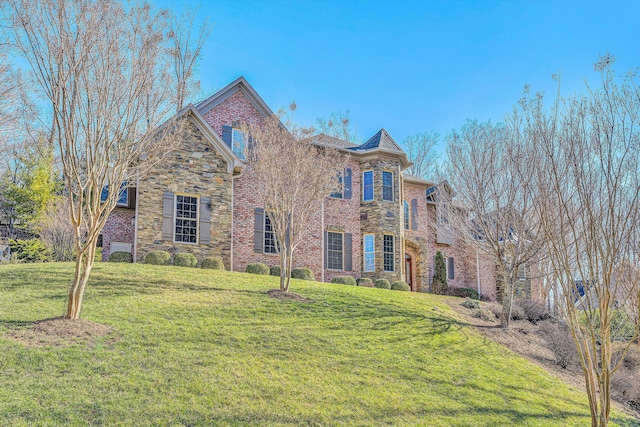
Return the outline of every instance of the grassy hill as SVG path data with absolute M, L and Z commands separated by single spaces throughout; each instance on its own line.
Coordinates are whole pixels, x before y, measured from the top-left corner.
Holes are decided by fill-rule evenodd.
M 66 306 L 66 292 L 73 271 L 72 264 L 0 265 L 0 425 L 371 425 L 480 426 L 484 425 L 581 426 L 589 424 L 587 400 L 573 389 L 459 322 L 440 296 L 307 282 L 293 281 L 292 290 L 316 301 L 312 304 L 276 300 L 265 293 L 277 286 L 277 278 L 197 269 L 118 264 L 96 264 L 86 295 L 82 318 L 113 327 L 114 333 L 94 341 L 63 347 L 47 345 L 32 347 L 7 337 L 16 330 L 31 327 L 35 321 L 62 315 Z M 638 425 L 618 413 L 614 420 L 620 425 Z

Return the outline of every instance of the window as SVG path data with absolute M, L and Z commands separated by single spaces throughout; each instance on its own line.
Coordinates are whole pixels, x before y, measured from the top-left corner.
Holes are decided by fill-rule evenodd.
M 437 206 L 438 216 L 438 223 L 443 225 L 449 223 L 449 206 L 446 204 L 441 204 Z
M 232 131 L 232 150 L 240 159 L 245 160 L 245 148 L 246 150 L 245 141 L 245 136 L 243 131 L 239 129 L 233 128 Z
M 394 235 L 384 235 L 383 245 L 384 263 L 384 271 L 389 272 L 394 272 Z
M 191 196 L 176 195 L 175 225 L 174 242 L 193 243 L 197 243 L 198 215 L 198 198 Z
M 121 206 L 128 207 L 129 205 L 129 188 L 127 187 L 127 183 L 126 181 L 121 184 L 119 197 L 116 204 L 117 206 Z M 102 188 L 101 193 L 101 202 L 105 202 L 108 196 L 109 190 L 109 186 L 107 185 Z
M 274 254 L 278 253 L 276 238 L 270 219 L 268 214 L 264 214 L 264 253 Z
M 525 265 L 518 267 L 518 279 L 522 281 L 526 281 L 530 276 L 530 268 L 527 266 L 523 266 Z
M 365 272 L 371 272 L 375 271 L 375 238 L 374 234 L 365 234 L 363 238 L 364 269 Z
M 406 200 L 403 202 L 404 212 L 404 229 L 408 230 L 409 228 L 410 230 L 410 213 L 409 204 Z
M 452 257 L 448 257 L 447 270 L 447 278 L 448 280 L 452 280 L 455 279 L 454 264 L 454 258 Z
M 339 190 L 331 193 L 330 196 L 330 197 L 337 198 L 343 198 L 343 173 L 338 173 Z
M 393 188 L 393 172 L 383 171 L 382 174 L 382 193 L 384 201 L 394 201 Z
M 363 171 L 363 201 L 369 201 L 373 200 L 374 196 L 374 188 L 373 186 L 374 182 L 373 175 L 373 171 Z
M 328 251 L 327 256 L 327 268 L 335 270 L 343 270 L 343 233 L 327 232 L 327 247 Z

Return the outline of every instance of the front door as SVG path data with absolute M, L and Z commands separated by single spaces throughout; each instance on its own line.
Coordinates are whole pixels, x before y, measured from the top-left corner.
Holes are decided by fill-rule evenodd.
M 410 287 L 413 292 L 412 273 L 412 259 L 410 255 L 406 254 L 405 255 L 405 281 Z

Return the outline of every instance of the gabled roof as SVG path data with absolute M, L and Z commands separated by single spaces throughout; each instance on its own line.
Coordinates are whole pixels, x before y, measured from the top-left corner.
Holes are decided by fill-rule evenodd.
M 345 140 L 337 138 L 324 134 L 319 134 L 312 137 L 312 142 L 317 145 L 321 145 L 333 147 L 338 148 L 348 148 L 357 147 L 357 145 Z
M 406 172 L 402 172 L 402 176 L 404 181 L 409 183 L 421 185 L 426 186 L 433 186 L 437 185 L 435 183 L 411 174 L 405 171 Z
M 213 130 L 193 104 L 189 104 L 176 114 L 177 118 L 184 116 L 189 117 L 211 145 L 223 158 L 227 164 L 227 172 L 233 174 L 235 168 L 242 169 L 242 162 L 232 150 L 229 146 L 226 145 L 218 134 Z
M 242 75 L 228 85 L 203 101 L 199 102 L 195 107 L 199 113 L 203 115 L 238 91 L 241 91 L 250 101 L 259 112 L 265 117 L 274 115 L 273 111 L 268 106 L 264 101 L 246 80 Z
M 390 151 L 396 151 L 400 153 L 404 153 L 404 151 L 391 137 L 385 129 L 381 129 L 367 141 L 363 144 L 357 147 L 351 148 L 356 151 L 361 151 L 373 149 L 378 148 Z

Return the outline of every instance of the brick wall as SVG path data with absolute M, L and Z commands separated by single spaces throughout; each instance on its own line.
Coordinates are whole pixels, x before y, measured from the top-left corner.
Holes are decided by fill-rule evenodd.
M 102 231 L 103 241 L 102 248 L 103 246 L 102 260 L 107 262 L 110 252 L 111 242 L 116 242 L 129 243 L 133 245 L 134 241 L 135 215 L 135 211 L 132 209 L 116 208 L 110 214 Z
M 221 136 L 222 134 L 222 126 L 231 126 L 234 121 L 245 123 L 262 123 L 263 117 L 260 112 L 256 109 L 251 101 L 239 90 L 226 99 L 203 114 L 203 116 L 212 129 Z

